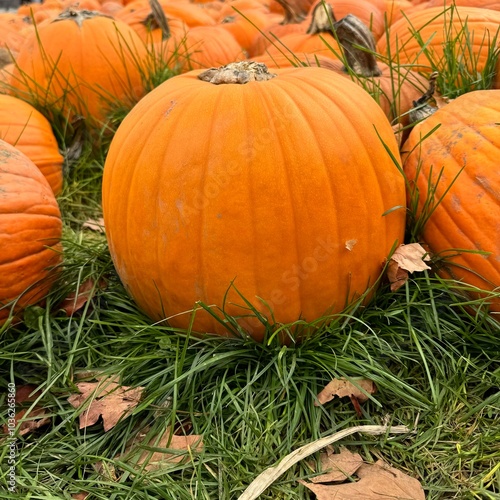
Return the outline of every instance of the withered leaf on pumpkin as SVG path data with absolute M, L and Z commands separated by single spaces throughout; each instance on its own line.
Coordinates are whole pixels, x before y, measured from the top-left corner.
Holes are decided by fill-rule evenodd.
M 397 291 L 408 279 L 408 274 L 417 271 L 423 271 L 427 269 L 432 269 L 424 262 L 430 260 L 428 253 L 419 243 L 413 243 L 412 244 L 400 245 L 394 252 L 387 266 L 387 277 L 390 283 L 391 291 Z
M 310 479 L 313 483 L 340 482 L 345 481 L 354 474 L 363 463 L 362 457 L 357 453 L 353 453 L 346 448 L 342 448 L 339 453 L 334 453 L 331 447 L 327 447 L 325 451 L 320 454 L 321 468 L 325 472 Z
M 203 450 L 203 437 L 200 435 L 180 435 L 172 434 L 171 428 L 167 427 L 160 436 L 154 436 L 148 439 L 147 436 L 149 429 L 147 428 L 138 436 L 126 450 L 125 455 L 132 456 L 136 447 L 140 453 L 139 457 L 133 457 L 133 463 L 147 471 L 156 470 L 171 464 L 183 462 L 189 459 L 192 454 Z M 141 446 L 145 446 L 149 448 L 163 449 L 166 451 L 153 451 L 146 449 L 141 450 Z
M 374 394 L 376 391 L 376 387 L 373 381 L 365 379 L 352 379 L 352 382 L 344 378 L 337 379 L 334 379 L 326 385 L 324 389 L 318 394 L 317 399 L 314 404 L 318 406 L 330 401 L 336 397 L 352 397 L 356 398 L 359 402 L 363 402 L 369 399 L 367 394 Z
M 393 500 L 397 499 L 406 500 L 425 500 L 425 495 L 422 487 L 418 480 L 409 476 L 380 460 L 373 464 L 363 464 L 357 469 L 356 476 L 360 479 L 354 482 L 350 481 L 339 484 L 320 484 L 310 483 L 300 480 L 299 482 L 315 493 L 318 500 Z
M 79 382 L 76 384 L 80 393 L 71 395 L 68 399 L 69 403 L 76 409 L 86 404 L 86 409 L 79 415 L 79 425 L 80 429 L 93 425 L 102 417 L 105 432 L 114 427 L 120 419 L 125 418 L 129 415 L 130 410 L 137 406 L 141 398 L 144 387 L 137 387 L 133 388 L 119 385 L 116 377 L 100 377 L 97 382 Z

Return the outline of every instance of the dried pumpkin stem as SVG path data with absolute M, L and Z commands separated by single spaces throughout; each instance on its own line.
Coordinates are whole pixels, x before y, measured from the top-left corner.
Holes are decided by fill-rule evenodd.
M 72 20 L 77 23 L 78 26 L 81 27 L 84 21 L 98 16 L 111 18 L 111 16 L 96 11 L 84 10 L 77 10 L 73 8 L 68 8 L 62 12 L 54 19 L 50 22 L 55 22 L 67 20 Z
M 158 0 L 149 0 L 149 4 L 151 8 L 151 14 L 153 19 L 157 26 L 161 29 L 162 35 L 162 40 L 166 40 L 171 37 L 171 33 L 167 18 Z
M 309 34 L 316 34 L 328 32 L 332 33 L 332 27 L 334 22 L 336 22 L 336 19 L 334 15 L 332 6 L 328 3 L 324 2 L 320 2 L 314 7 L 312 14 L 312 19 L 306 33 Z
M 359 76 L 368 77 L 380 76 L 382 72 L 377 63 L 375 55 L 375 41 L 372 33 L 369 28 L 358 18 L 351 14 L 349 14 L 340 20 L 335 22 L 333 26 L 334 33 L 339 43 L 342 47 L 347 64 L 352 71 Z
M 426 118 L 432 114 L 437 111 L 438 108 L 429 104 L 429 102 L 433 99 L 436 87 L 436 81 L 439 74 L 438 72 L 433 72 L 429 78 L 429 86 L 425 93 L 417 100 L 413 102 L 413 108 L 409 111 L 409 117 L 410 123 L 414 123 L 422 120 Z
M 245 84 L 254 81 L 267 81 L 277 76 L 276 74 L 270 73 L 266 65 L 262 63 L 258 63 L 253 61 L 241 61 L 216 68 L 211 68 L 198 75 L 198 79 L 214 84 Z
M 284 12 L 284 18 L 281 22 L 280 25 L 294 24 L 298 24 L 304 20 L 307 14 L 308 13 L 302 11 L 293 3 L 289 1 L 285 0 L 276 0 L 279 5 L 283 8 Z

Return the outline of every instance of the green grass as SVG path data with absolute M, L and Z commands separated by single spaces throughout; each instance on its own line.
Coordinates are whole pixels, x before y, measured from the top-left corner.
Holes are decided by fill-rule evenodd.
M 17 439 L 16 492 L 8 492 L 7 443 L 0 445 L 0 488 L 4 499 L 70 499 L 74 493 L 89 492 L 87 500 L 164 499 L 236 499 L 259 473 L 271 466 L 293 450 L 312 441 L 350 427 L 386 423 L 408 426 L 412 431 L 406 435 L 375 437 L 355 434 L 338 443 L 360 453 L 367 462 L 381 459 L 421 481 L 428 499 L 500 499 L 500 348 L 498 323 L 487 314 L 483 302 L 466 299 L 467 287 L 426 272 L 416 274 L 394 294 L 384 282 L 370 304 L 337 317 L 299 345 L 279 346 L 274 336 L 262 345 L 245 338 L 197 338 L 162 324 L 152 324 L 126 293 L 114 269 L 104 235 L 81 228 L 87 219 L 100 217 L 100 182 L 107 145 L 104 140 L 97 149 L 91 138 L 66 124 L 59 129 L 58 138 L 67 149 L 72 143 L 79 153 L 67 162 L 65 188 L 59 199 L 64 225 L 64 269 L 45 306 L 35 306 L 26 311 L 25 324 L 0 326 L 0 384 L 34 384 L 42 391 L 35 404 L 46 409 L 51 423 Z M 143 398 L 130 416 L 105 433 L 101 423 L 79 430 L 80 409 L 73 408 L 66 399 L 75 392 L 78 379 L 90 371 L 119 376 L 123 385 L 145 387 Z M 134 463 L 134 456 L 125 453 L 128 444 L 147 428 L 149 437 L 159 436 L 166 427 L 203 436 L 204 450 L 188 457 L 186 461 L 151 472 Z M 314 405 L 317 393 L 334 377 L 364 377 L 376 382 L 377 391 L 357 414 L 349 399 L 336 399 L 322 406 Z M 306 459 L 287 471 L 260 498 L 265 499 L 308 499 L 314 496 L 296 481 L 315 475 Z M 62 300 L 90 277 L 96 284 L 92 299 L 70 317 L 58 307 Z M 423 221 L 410 218 L 408 241 L 417 239 Z M 0 394 L 0 408 L 6 408 L 6 393 Z M 116 109 L 115 126 L 126 110 Z M 7 422 L 7 411 L 1 411 L 0 426 Z

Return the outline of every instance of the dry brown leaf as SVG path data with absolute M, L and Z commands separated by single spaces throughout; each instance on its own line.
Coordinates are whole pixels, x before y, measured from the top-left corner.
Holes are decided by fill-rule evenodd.
M 104 219 L 101 217 L 102 218 L 94 219 L 87 219 L 87 221 L 83 223 L 82 228 L 86 228 L 96 232 L 105 233 Z
M 358 469 L 356 474 L 359 479 L 357 482 L 347 482 L 340 484 L 331 485 L 310 483 L 300 480 L 299 482 L 315 493 L 318 500 L 425 500 L 425 495 L 422 487 L 418 480 L 409 476 L 379 460 L 374 464 L 362 464 Z
M 84 500 L 88 497 L 89 493 L 85 492 L 82 492 L 78 493 L 72 494 L 71 498 L 72 498 L 75 500 Z
M 36 405 L 26 416 L 28 410 L 24 409 L 16 413 L 15 417 L 15 426 L 19 425 L 18 433 L 19 437 L 25 435 L 41 427 L 50 423 L 50 418 L 46 416 L 47 414 L 46 410 Z M 9 430 L 6 424 L 2 428 L 3 433 L 7 434 Z M 26 419 L 24 421 L 25 415 Z
M 80 429 L 93 425 L 102 417 L 105 432 L 114 427 L 120 419 L 128 417 L 128 412 L 138 404 L 141 398 L 144 387 L 139 387 L 133 388 L 119 385 L 115 377 L 102 377 L 96 382 L 80 382 L 76 384 L 81 394 L 73 394 L 68 399 L 69 403 L 75 408 L 79 408 L 88 402 L 88 407 L 79 415 L 79 425 Z
M 413 244 L 401 245 L 396 249 L 391 258 L 387 267 L 387 277 L 390 283 L 390 287 L 393 292 L 399 289 L 408 280 L 409 272 L 419 271 L 423 271 L 427 269 L 432 269 L 424 262 L 431 260 L 427 250 L 417 243 L 411 243 Z
M 158 451 L 143 450 L 137 459 L 137 454 L 133 456 L 133 463 L 147 471 L 157 470 L 166 465 L 183 462 L 188 459 L 193 452 L 202 452 L 204 445 L 202 435 L 176 435 L 171 433 L 171 428 L 167 427 L 159 438 L 155 436 L 146 441 L 146 437 L 149 432 L 149 428 L 146 428 L 127 448 L 124 454 L 130 457 L 136 448 L 143 446 L 151 448 L 162 448 L 169 451 L 162 452 Z
M 93 464 L 94 470 L 104 479 L 109 482 L 118 482 L 118 476 L 116 468 L 112 463 L 105 461 L 99 461 Z
M 28 384 L 21 386 L 16 386 L 15 396 L 15 400 L 16 404 L 21 404 L 25 402 L 32 402 L 36 400 L 40 395 L 41 391 L 37 389 L 37 386 L 33 384 Z
M 408 271 L 405 270 L 399 267 L 399 265 L 395 260 L 390 260 L 387 267 L 387 277 L 389 281 L 391 291 L 394 292 L 396 291 L 404 285 L 408 279 L 409 275 Z
M 339 453 L 333 453 L 329 446 L 324 453 L 320 453 L 321 469 L 326 472 L 310 479 L 314 483 L 339 482 L 344 481 L 354 474 L 363 463 L 362 457 L 357 453 L 352 453 L 346 448 L 342 448 Z
M 63 309 L 68 317 L 72 315 L 83 307 L 92 297 L 97 287 L 103 289 L 107 286 L 104 280 L 99 280 L 96 286 L 94 279 L 90 278 L 80 284 L 80 285 L 76 292 L 69 293 L 63 301 L 59 304 L 58 309 Z
M 394 252 L 391 259 L 399 264 L 399 267 L 410 272 L 419 271 L 423 271 L 427 269 L 432 269 L 424 262 L 431 260 L 427 250 L 417 243 L 411 243 L 413 244 L 400 245 Z
M 28 409 L 25 404 L 25 408 L 17 412 L 14 417 L 15 421 L 15 426 L 19 425 L 18 434 L 20 436 L 26 435 L 32 431 L 50 423 L 50 418 L 46 416 L 47 414 L 45 409 L 37 405 L 26 415 Z M 16 406 L 35 401 L 40 396 L 41 391 L 37 389 L 37 386 L 32 384 L 25 385 L 16 387 L 15 398 Z M 2 433 L 6 434 L 10 431 L 6 423 L 2 428 Z
M 363 402 L 369 399 L 367 394 L 374 394 L 376 391 L 376 387 L 373 381 L 364 379 L 357 379 L 352 382 L 344 378 L 337 379 L 334 379 L 318 394 L 317 399 L 314 404 L 318 406 L 330 401 L 336 397 L 355 397 L 358 401 Z
M 409 428 L 405 426 L 397 426 L 389 427 L 386 425 L 380 426 L 362 425 L 341 430 L 330 436 L 324 437 L 301 447 L 296 449 L 281 459 L 277 465 L 268 468 L 258 475 L 250 484 L 241 495 L 238 500 L 255 500 L 275 481 L 285 472 L 291 467 L 303 459 L 320 450 L 355 433 L 362 433 L 371 435 L 394 434 L 403 434 L 409 432 Z

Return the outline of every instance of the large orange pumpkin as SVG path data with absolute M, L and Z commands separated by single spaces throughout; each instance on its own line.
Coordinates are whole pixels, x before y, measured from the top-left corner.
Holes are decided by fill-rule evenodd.
M 63 158 L 59 151 L 58 144 L 49 121 L 41 113 L 28 103 L 20 99 L 7 95 L 0 94 L 0 139 L 13 145 L 31 159 L 44 175 L 48 181 L 55 195 L 61 194 L 63 182 Z
M 244 62 L 205 72 L 197 70 L 169 79 L 141 100 L 121 124 L 111 144 L 103 175 L 103 212 L 112 259 L 125 286 L 143 310 L 155 321 L 167 318 L 172 326 L 187 328 L 197 301 L 224 309 L 227 314 L 240 317 L 240 324 L 259 342 L 264 336 L 264 327 L 254 318 L 245 318 L 249 310 L 231 284 L 271 322 L 288 323 L 301 318 L 311 322 L 327 312 L 337 313 L 375 284 L 392 246 L 403 241 L 405 218 L 405 193 L 403 177 L 385 147 L 398 159 L 399 154 L 393 131 L 384 113 L 368 93 L 346 79 L 322 68 L 288 68 L 269 74 L 263 64 Z M 198 311 L 193 326 L 196 332 L 229 333 L 207 313 Z
M 60 244 L 62 225 L 58 204 L 47 181 L 40 171 L 29 158 L 11 145 L 0 139 L 0 309 L 0 325 L 4 323 L 9 316 L 14 301 L 16 301 L 14 310 L 16 314 L 28 305 L 35 304 L 44 298 L 56 276 L 55 268 L 61 260 Z
M 418 217 L 426 216 L 430 208 L 437 204 L 424 227 L 422 237 L 429 246 L 432 252 L 444 259 L 442 269 L 445 274 L 481 290 L 500 290 L 500 119 L 500 89 L 468 92 L 454 100 L 414 127 L 403 148 L 405 172 L 410 182 L 409 201 L 419 199 L 416 208 Z M 500 312 L 500 296 L 491 301 L 491 311 Z M 424 141 L 420 140 L 438 126 Z M 431 200 L 429 193 L 435 193 Z
M 147 58 L 147 50 L 144 43 L 131 27 L 126 24 L 96 12 L 68 10 L 60 14 L 58 18 L 46 24 L 41 25 L 28 39 L 18 55 L 11 82 L 17 95 L 30 102 L 34 102 L 60 111 L 71 118 L 76 115 L 81 115 L 94 124 L 102 124 L 106 119 L 106 115 L 117 102 L 128 106 L 132 105 L 145 93 L 142 76 L 144 70 L 142 66 Z

